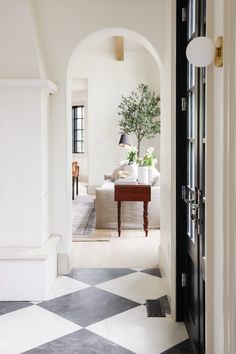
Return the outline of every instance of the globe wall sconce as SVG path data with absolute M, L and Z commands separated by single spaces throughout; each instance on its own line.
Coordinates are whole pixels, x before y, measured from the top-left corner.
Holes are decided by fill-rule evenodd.
M 220 67 L 223 66 L 223 37 L 217 37 L 215 45 L 212 40 L 206 37 L 197 37 L 190 41 L 186 49 L 186 55 L 189 62 L 193 65 L 197 67 L 205 67 L 209 65 L 214 61 L 216 67 Z

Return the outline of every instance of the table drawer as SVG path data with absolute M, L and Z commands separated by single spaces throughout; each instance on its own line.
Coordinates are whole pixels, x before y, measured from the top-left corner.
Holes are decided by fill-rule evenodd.
M 151 186 L 149 185 L 143 185 L 139 184 L 131 185 L 121 185 L 115 184 L 115 201 L 141 201 L 146 202 L 151 201 Z

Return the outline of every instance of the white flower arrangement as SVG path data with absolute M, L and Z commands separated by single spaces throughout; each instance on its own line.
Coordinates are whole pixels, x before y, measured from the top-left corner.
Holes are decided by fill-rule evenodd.
M 143 157 L 144 158 L 139 158 L 137 159 L 137 163 L 141 166 L 149 166 L 147 167 L 155 166 L 157 162 L 157 159 L 155 154 L 154 153 L 154 147 L 149 147 Z

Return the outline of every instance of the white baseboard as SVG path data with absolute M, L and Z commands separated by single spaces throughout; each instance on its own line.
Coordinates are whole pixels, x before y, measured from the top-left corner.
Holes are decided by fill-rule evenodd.
M 164 254 L 163 250 L 162 249 L 161 244 L 159 247 L 159 254 L 160 266 L 162 275 L 165 279 L 166 282 L 167 294 L 170 304 L 171 304 L 171 278 Z
M 60 238 L 59 236 L 50 236 L 43 246 L 35 248 L 0 248 L 0 282 L 1 286 L 0 297 L 0 301 L 41 301 L 46 300 L 49 291 L 57 275 L 57 245 Z
M 65 275 L 69 273 L 70 273 L 71 269 L 72 269 L 71 264 L 71 255 L 67 253 L 61 253 L 59 254 L 58 255 L 58 275 Z

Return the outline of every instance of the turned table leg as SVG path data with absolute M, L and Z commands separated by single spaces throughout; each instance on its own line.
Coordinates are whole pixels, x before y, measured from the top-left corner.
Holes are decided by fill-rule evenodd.
M 74 200 L 74 185 L 75 183 L 74 176 L 72 176 L 72 200 Z
M 117 202 L 118 210 L 117 208 L 118 212 L 118 235 L 120 238 L 121 228 L 121 201 L 119 201 Z
M 143 205 L 143 216 L 144 224 L 143 224 L 146 237 L 148 236 L 148 202 L 144 202 Z
M 76 197 L 78 194 L 79 189 L 78 184 L 78 175 L 76 178 Z

